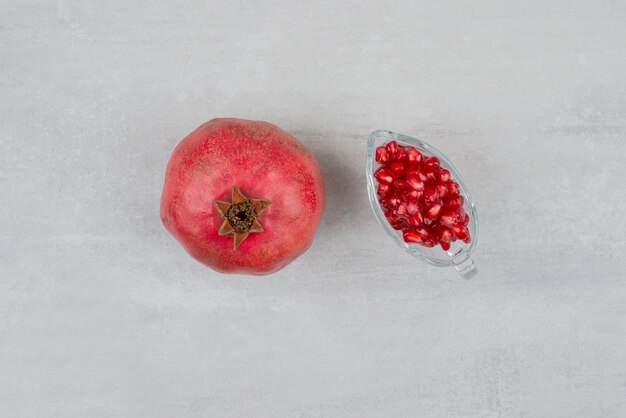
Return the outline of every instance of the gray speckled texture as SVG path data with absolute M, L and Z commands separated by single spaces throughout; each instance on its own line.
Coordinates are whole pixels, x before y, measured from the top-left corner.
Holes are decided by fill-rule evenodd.
M 0 1 L 0 417 L 622 417 L 626 415 L 626 9 L 625 2 L 543 1 L 441 1 L 264 2 L 70 1 Z M 160 224 L 158 209 L 165 165 L 176 142 L 203 121 L 220 115 L 272 121 L 297 136 L 316 153 L 327 180 L 327 210 L 311 251 L 278 274 L 265 278 L 219 276 L 190 258 Z M 470 185 L 480 212 L 481 239 L 475 256 L 481 274 L 469 282 L 453 272 L 421 264 L 399 251 L 385 235 L 368 207 L 363 171 L 366 134 L 380 127 L 422 137 L 448 154 Z

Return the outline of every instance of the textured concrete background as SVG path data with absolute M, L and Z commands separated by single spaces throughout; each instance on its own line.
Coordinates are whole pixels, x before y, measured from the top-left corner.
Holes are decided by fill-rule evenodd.
M 65 1 L 1 0 L 0 11 L 0 417 L 624 417 L 626 409 L 626 3 L 618 1 L 518 1 L 283 2 Z M 311 251 L 278 274 L 262 278 L 220 276 L 191 259 L 160 225 L 158 210 L 165 165 L 176 142 L 203 121 L 222 115 L 272 121 L 297 136 L 315 152 L 326 176 L 329 205 Z M 381 127 L 424 138 L 448 154 L 472 188 L 480 213 L 481 239 L 475 256 L 481 275 L 467 282 L 451 271 L 422 264 L 399 251 L 385 235 L 368 207 L 363 172 L 366 134 Z

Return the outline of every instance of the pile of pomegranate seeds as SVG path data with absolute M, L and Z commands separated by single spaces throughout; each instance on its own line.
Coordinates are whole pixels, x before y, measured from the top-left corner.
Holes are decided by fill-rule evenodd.
M 437 157 L 426 157 L 413 147 L 403 147 L 394 140 L 377 148 L 375 158 L 381 166 L 375 171 L 374 176 L 379 183 L 377 193 L 386 218 L 394 229 L 402 231 L 405 242 L 420 244 L 427 247 L 433 247 L 438 244 L 446 251 L 450 248 L 450 243 L 458 239 L 468 244 L 471 239 L 467 226 L 470 220 L 469 216 L 463 209 L 464 200 L 458 184 L 450 178 L 449 171 L 441 167 Z

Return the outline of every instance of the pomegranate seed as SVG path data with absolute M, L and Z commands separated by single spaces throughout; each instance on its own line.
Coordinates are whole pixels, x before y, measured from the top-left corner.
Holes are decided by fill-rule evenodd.
M 406 231 L 403 234 L 403 238 L 405 242 L 410 243 L 416 243 L 421 244 L 423 243 L 423 239 L 422 235 L 421 235 L 414 230 L 411 229 Z
M 463 205 L 464 199 L 462 196 L 458 195 L 452 195 L 450 198 L 450 195 L 446 201 L 446 206 L 452 209 L 457 209 L 462 207 Z
M 435 246 L 437 242 L 436 241 L 429 238 L 428 239 L 424 239 L 422 245 L 428 247 L 433 247 Z
M 422 155 L 416 148 L 412 147 L 406 151 L 407 155 L 407 161 L 408 161 L 410 165 L 418 165 L 422 160 Z
M 452 230 L 457 238 L 464 241 L 468 238 L 469 238 L 469 232 L 466 226 L 462 225 L 455 225 L 452 229 Z
M 377 147 L 375 157 L 376 162 L 380 163 L 384 163 L 388 161 L 389 159 L 389 154 L 387 150 L 384 146 L 379 146 L 381 147 Z
M 414 200 L 411 201 L 407 203 L 407 213 L 411 215 L 422 212 L 422 206 L 418 201 Z
M 463 216 L 462 224 L 464 225 L 468 225 L 470 220 L 470 218 L 468 214 L 466 212 Z
M 399 193 L 403 191 L 406 187 L 405 181 L 404 181 L 400 179 L 395 179 L 397 180 L 394 180 L 391 187 L 392 187 L 395 192 Z
M 403 216 L 407 214 L 407 205 L 405 202 L 401 202 L 396 209 L 396 214 L 400 216 Z
M 428 203 L 434 203 L 438 201 L 439 199 L 439 194 L 435 188 L 430 186 L 425 188 L 424 193 L 424 200 Z
M 400 198 L 395 195 L 393 195 L 387 199 L 389 204 L 389 207 L 392 208 L 397 208 L 400 204 L 402 202 Z
M 427 181 L 428 180 L 428 176 L 427 175 L 424 171 L 420 171 L 418 174 L 419 178 L 423 181 Z
M 436 168 L 432 168 L 424 167 L 423 169 L 423 173 L 428 181 L 435 181 L 437 177 L 437 170 Z
M 458 195 L 460 190 L 458 183 L 451 181 L 450 181 L 448 185 L 447 184 L 449 194 L 453 194 Z
M 438 183 L 436 186 L 436 188 L 438 192 L 439 195 L 442 199 L 446 197 L 448 190 L 446 185 L 442 183 Z
M 391 162 L 388 166 L 391 171 L 397 176 L 401 175 L 406 171 L 407 167 L 403 162 L 397 161 L 393 161 L 395 162 Z
M 402 161 L 406 159 L 406 151 L 404 147 L 398 145 L 396 152 L 393 154 L 393 158 L 397 161 Z
M 439 222 L 443 225 L 447 226 L 448 227 L 452 227 L 459 223 L 460 219 L 458 212 L 455 211 L 450 209 L 446 209 L 441 215 Z
M 403 220 L 391 220 L 393 221 L 389 221 L 389 222 L 393 229 L 400 230 L 402 229 L 404 225 L 402 221 Z
M 396 141 L 390 141 L 390 142 L 386 144 L 386 148 L 390 156 L 394 156 L 397 151 L 398 147 L 398 145 Z
M 420 191 L 424 190 L 425 185 L 423 181 L 418 177 L 414 175 L 411 175 L 406 177 L 406 181 L 407 185 L 411 187 L 412 189 Z
M 448 182 L 450 179 L 450 172 L 447 170 L 442 168 L 439 173 L 439 179 L 443 182 Z
M 375 171 L 374 176 L 377 180 L 381 183 L 391 184 L 395 178 L 393 174 L 390 172 L 388 168 L 384 167 L 380 167 Z
M 449 242 L 441 241 L 439 243 L 442 248 L 444 251 L 448 251 L 450 248 L 450 244 Z
M 420 170 L 415 168 L 409 168 L 405 173 L 405 174 L 407 177 L 412 175 L 417 176 L 419 176 L 420 172 Z
M 434 220 L 438 217 L 441 210 L 442 206 L 441 204 L 435 204 L 429 208 L 428 209 L 426 213 L 427 217 L 432 220 Z
M 418 212 L 408 216 L 407 220 L 408 224 L 412 226 L 419 227 L 423 225 L 423 217 L 421 213 Z
M 439 163 L 440 165 L 438 158 L 433 156 L 434 157 L 430 157 L 425 160 L 423 165 L 426 167 L 432 168 L 439 167 Z
M 382 183 L 378 185 L 378 187 L 377 192 L 380 197 L 385 196 L 389 194 L 391 190 L 391 187 L 387 184 Z
M 443 226 L 444 225 L 439 225 L 436 230 L 439 241 L 450 242 L 451 242 L 457 239 L 454 235 L 452 230 Z
M 416 200 L 420 198 L 423 194 L 423 191 L 413 190 L 415 189 L 410 189 L 405 192 L 406 200 L 408 201 L 412 200 Z

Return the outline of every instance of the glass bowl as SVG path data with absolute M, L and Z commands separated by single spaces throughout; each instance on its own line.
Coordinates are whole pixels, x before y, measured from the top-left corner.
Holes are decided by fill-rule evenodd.
M 447 157 L 439 150 L 419 139 L 385 130 L 378 130 L 371 133 L 368 139 L 366 169 L 367 184 L 369 200 L 374 213 L 378 221 L 383 227 L 385 231 L 394 241 L 399 246 L 412 256 L 433 265 L 441 267 L 448 267 L 453 266 L 464 277 L 468 279 L 476 275 L 478 271 L 471 256 L 478 239 L 478 221 L 476 207 L 466 184 L 459 173 Z M 414 147 L 426 157 L 434 156 L 438 158 L 441 166 L 450 172 L 450 178 L 459 184 L 460 194 L 464 199 L 463 209 L 471 217 L 467 226 L 472 240 L 468 243 L 458 240 L 450 243 L 450 248 L 446 251 L 439 245 L 432 247 L 427 247 L 417 244 L 410 244 L 405 242 L 401 232 L 392 228 L 385 216 L 377 196 L 377 182 L 373 174 L 380 165 L 375 161 L 375 154 L 376 148 L 394 140 L 400 145 Z

